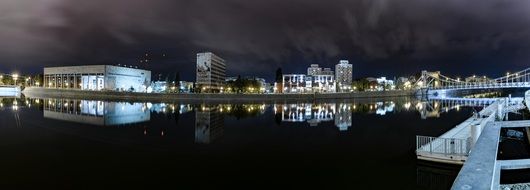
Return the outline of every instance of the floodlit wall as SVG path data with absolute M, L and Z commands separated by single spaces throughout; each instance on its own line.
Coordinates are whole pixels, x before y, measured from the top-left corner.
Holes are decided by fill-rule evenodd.
M 44 87 L 49 88 L 64 88 L 69 89 L 92 90 L 128 91 L 141 92 L 145 92 L 151 80 L 151 72 L 146 70 L 125 67 L 106 65 L 91 65 L 89 66 L 78 66 L 54 67 L 44 68 Z

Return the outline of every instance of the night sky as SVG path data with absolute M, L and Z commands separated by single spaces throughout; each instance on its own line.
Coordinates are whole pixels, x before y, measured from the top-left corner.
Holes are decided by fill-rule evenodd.
M 196 52 L 211 51 L 227 60 L 229 75 L 253 75 L 273 79 L 276 68 L 281 67 L 285 73 L 305 73 L 308 64 L 317 63 L 331 68 L 341 59 L 349 59 L 354 65 L 354 77 L 411 75 L 422 70 L 441 70 L 443 74 L 463 76 L 475 74 L 496 76 L 530 67 L 530 1 L 475 0 L 155 0 L 0 0 L 0 72 L 41 73 L 44 66 L 58 66 L 96 64 L 118 64 L 134 65 L 152 70 L 154 75 L 181 73 L 182 80 L 194 80 Z M 139 62 L 147 58 L 149 62 Z

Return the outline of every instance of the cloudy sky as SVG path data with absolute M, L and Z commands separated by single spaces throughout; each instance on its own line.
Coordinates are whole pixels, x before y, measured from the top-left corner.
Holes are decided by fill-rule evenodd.
M 395 76 L 412 74 L 423 70 L 439 70 L 448 75 L 469 75 L 473 74 L 497 76 L 508 71 L 515 71 L 530 67 L 530 1 L 479 0 L 255 0 L 0 0 L 0 72 L 42 72 L 42 67 L 49 66 L 95 64 L 127 64 L 149 69 L 155 73 L 172 74 L 179 71 L 185 80 L 193 80 L 196 52 L 211 51 L 228 60 L 228 75 L 255 75 L 272 79 L 275 68 L 282 67 L 285 73 L 303 73 L 309 64 L 316 63 L 330 67 L 342 59 L 348 59 L 353 63 L 355 76 Z M 145 53 L 149 54 L 147 63 L 139 61 L 145 58 Z

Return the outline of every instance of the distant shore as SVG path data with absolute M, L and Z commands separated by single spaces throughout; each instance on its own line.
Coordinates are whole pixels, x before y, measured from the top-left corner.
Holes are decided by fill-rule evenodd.
M 228 102 L 266 102 L 289 101 L 305 101 L 342 100 L 365 99 L 375 98 L 378 99 L 390 97 L 409 97 L 414 96 L 414 91 L 382 91 L 366 92 L 344 93 L 326 93 L 304 94 L 188 94 L 166 93 L 137 93 L 123 92 L 101 91 L 86 91 L 67 89 L 50 89 L 44 88 L 31 87 L 24 89 L 23 93 L 26 97 L 35 98 L 60 98 L 77 99 L 98 100 L 121 101 L 139 101 L 162 102 L 170 101 L 173 102 Z

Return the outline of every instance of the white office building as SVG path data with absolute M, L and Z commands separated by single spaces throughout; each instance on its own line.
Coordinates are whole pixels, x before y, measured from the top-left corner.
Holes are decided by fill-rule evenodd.
M 44 68 L 44 88 L 64 88 L 69 89 L 92 90 L 126 91 L 137 92 L 146 92 L 151 82 L 151 71 L 150 71 L 122 66 L 104 65 L 88 65 L 84 66 L 49 67 Z
M 317 64 L 311 64 L 309 68 L 307 70 L 307 74 L 308 76 L 321 75 L 334 75 L 334 72 L 330 69 L 332 68 L 322 68 Z
M 283 75 L 282 79 L 283 87 L 283 93 L 306 93 L 311 92 L 311 87 L 312 83 L 310 79 L 306 75 L 302 74 L 285 74 L 287 75 Z
M 307 70 L 307 75 L 311 76 L 314 75 L 321 74 L 322 70 L 322 68 L 320 68 L 318 64 L 311 64 L 309 68 Z
M 330 69 L 332 68 L 324 68 L 321 72 L 320 74 L 323 75 L 334 75 L 334 72 Z
M 327 93 L 337 92 L 336 91 L 336 84 L 333 75 L 325 74 L 321 74 L 319 75 L 314 75 L 310 77 L 311 85 L 312 92 Z
M 210 52 L 206 52 L 204 53 L 198 53 L 196 63 L 197 70 L 196 71 L 196 83 L 198 88 L 199 86 L 201 92 L 221 92 L 221 88 L 225 85 L 226 71 L 226 65 L 225 60 L 214 54 Z
M 353 66 L 351 63 L 350 65 L 348 60 L 340 60 L 339 65 L 338 63 L 335 67 L 335 78 L 337 83 L 337 87 L 339 92 L 350 92 L 352 89 L 352 78 Z
M 320 74 L 311 76 L 307 76 L 303 74 L 288 74 L 283 76 L 283 93 L 313 93 L 317 92 L 322 93 L 328 93 L 335 92 L 336 88 L 334 79 L 334 75 L 324 75 Z

